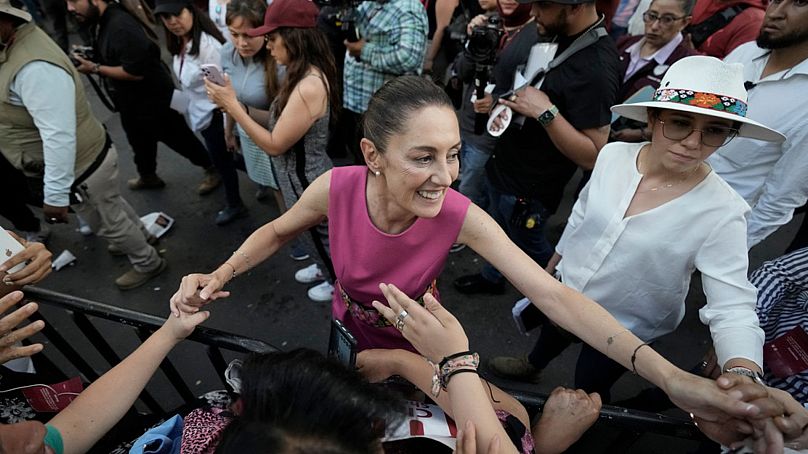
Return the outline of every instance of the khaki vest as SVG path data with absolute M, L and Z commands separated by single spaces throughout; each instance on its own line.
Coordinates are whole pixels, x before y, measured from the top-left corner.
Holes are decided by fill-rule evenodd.
M 7 52 L 7 60 L 0 64 L 0 151 L 14 167 L 21 170 L 28 176 L 39 177 L 44 175 L 44 161 L 42 140 L 33 119 L 25 107 L 12 105 L 9 101 L 9 89 L 18 71 L 25 65 L 33 61 L 44 61 L 55 65 L 63 69 L 72 76 L 75 86 L 75 113 L 66 111 L 64 115 L 76 115 L 76 153 L 75 172 L 76 178 L 90 166 L 105 146 L 106 134 L 102 124 L 95 118 L 86 99 L 82 82 L 78 73 L 67 56 L 42 30 L 31 22 L 18 28 L 15 41 Z

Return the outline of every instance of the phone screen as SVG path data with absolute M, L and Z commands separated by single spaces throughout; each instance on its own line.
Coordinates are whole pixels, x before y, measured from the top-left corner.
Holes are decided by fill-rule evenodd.
M 348 330 L 340 321 L 336 319 L 332 321 L 328 352 L 328 356 L 337 360 L 350 368 L 354 368 L 356 360 L 356 348 L 357 342 L 353 335 Z

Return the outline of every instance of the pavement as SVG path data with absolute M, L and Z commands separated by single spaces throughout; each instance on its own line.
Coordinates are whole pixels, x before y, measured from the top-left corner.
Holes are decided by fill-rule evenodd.
M 69 225 L 55 225 L 48 247 L 56 255 L 67 248 L 77 257 L 75 264 L 50 275 L 40 286 L 45 288 L 160 316 L 168 316 L 168 301 L 186 273 L 212 271 L 229 256 L 251 232 L 278 216 L 279 212 L 272 199 L 261 203 L 255 199 L 256 186 L 241 172 L 240 183 L 242 197 L 249 210 L 249 216 L 222 227 L 214 225 L 214 215 L 224 204 L 223 187 L 204 197 L 196 195 L 195 188 L 203 176 L 202 171 L 161 144 L 158 154 L 158 173 L 167 183 L 165 189 L 133 192 L 126 187 L 125 180 L 136 176 L 132 155 L 116 114 L 105 109 L 95 97 L 90 96 L 94 111 L 106 125 L 119 151 L 120 183 L 122 193 L 140 215 L 155 211 L 163 211 L 176 219 L 176 224 L 156 247 L 169 263 L 166 271 L 140 288 L 123 292 L 114 286 L 113 280 L 129 268 L 126 257 L 112 257 L 106 250 L 106 242 L 95 236 L 81 236 L 74 217 Z M 306 347 L 325 352 L 330 325 L 330 303 L 316 303 L 306 297 L 306 285 L 297 283 L 292 276 L 296 270 L 309 265 L 310 261 L 297 262 L 290 259 L 288 246 L 245 275 L 239 276 L 228 286 L 232 296 L 211 305 L 212 316 L 206 324 L 211 327 L 260 339 L 282 349 Z M 445 306 L 462 321 L 473 347 L 483 359 L 500 354 L 518 355 L 528 352 L 536 338 L 536 332 L 527 338 L 517 332 L 510 315 L 511 306 L 520 297 L 511 286 L 504 296 L 466 296 L 456 293 L 451 284 L 456 277 L 478 271 L 482 260 L 468 248 L 450 255 L 438 284 Z M 659 340 L 654 348 L 685 370 L 698 363 L 708 347 L 709 331 L 699 322 L 697 312 L 705 300 L 695 278 L 685 320 L 676 332 Z M 515 388 L 548 393 L 557 386 L 571 386 L 578 346 L 569 349 L 545 371 L 541 383 L 529 386 L 500 380 L 493 381 Z M 195 393 L 222 387 L 192 347 L 180 346 L 172 356 L 184 372 Z M 801 216 L 750 252 L 752 270 L 765 260 L 779 256 L 790 241 Z M 684 452 L 694 446 L 684 441 L 650 435 L 641 439 L 629 452 Z M 102 333 L 124 352 L 134 347 L 136 339 L 125 326 L 99 322 Z M 615 387 L 614 400 L 630 397 L 649 384 L 640 378 L 627 373 Z M 561 224 L 569 212 L 572 198 L 569 193 L 562 207 L 549 223 L 550 237 L 559 236 Z M 158 379 L 156 383 L 166 402 L 171 402 L 173 398 L 164 381 Z M 78 347 L 99 363 L 89 345 Z M 598 452 L 605 445 L 597 443 L 585 452 Z

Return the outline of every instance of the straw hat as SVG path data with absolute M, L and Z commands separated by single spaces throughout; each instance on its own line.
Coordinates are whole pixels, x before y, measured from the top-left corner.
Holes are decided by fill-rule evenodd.
M 647 108 L 655 108 L 690 112 L 740 122 L 739 136 L 773 142 L 782 142 L 786 139 L 784 135 L 755 121 L 746 118 L 747 108 L 747 92 L 744 85 L 743 66 L 739 64 L 727 64 L 716 58 L 704 56 L 690 56 L 677 61 L 669 68 L 651 101 L 617 105 L 610 108 L 613 112 L 627 118 L 643 122 L 647 121 Z
M 9 0 L 0 0 L 0 12 L 23 20 L 26 22 L 31 22 L 32 17 L 29 13 L 20 9 L 14 7 L 10 4 Z

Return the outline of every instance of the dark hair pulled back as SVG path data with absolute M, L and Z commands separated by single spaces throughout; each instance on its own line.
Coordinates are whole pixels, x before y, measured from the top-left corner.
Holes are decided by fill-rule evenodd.
M 313 350 L 299 349 L 288 352 L 276 352 L 248 357 L 242 368 L 241 413 L 226 429 L 216 450 L 217 454 L 271 453 L 276 454 L 299 452 L 370 454 L 378 452 L 381 437 L 384 433 L 384 423 L 396 423 L 400 416 L 401 403 L 386 391 L 365 381 L 356 371 L 351 370 Z
M 415 112 L 427 107 L 445 107 L 454 111 L 453 104 L 443 89 L 430 80 L 417 76 L 401 76 L 386 83 L 374 94 L 362 119 L 363 136 L 372 142 L 380 152 L 384 152 L 391 136 L 404 133 L 408 121 Z

